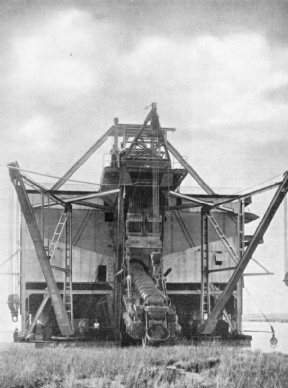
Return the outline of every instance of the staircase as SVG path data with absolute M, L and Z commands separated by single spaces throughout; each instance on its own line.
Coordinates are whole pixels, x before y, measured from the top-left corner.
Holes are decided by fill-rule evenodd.
M 220 227 L 215 219 L 211 214 L 207 214 L 207 218 L 208 218 L 210 223 L 211 223 L 220 239 L 230 255 L 235 263 L 237 264 L 239 260 L 239 259 L 233 248 L 230 244 L 228 240 L 222 231 Z

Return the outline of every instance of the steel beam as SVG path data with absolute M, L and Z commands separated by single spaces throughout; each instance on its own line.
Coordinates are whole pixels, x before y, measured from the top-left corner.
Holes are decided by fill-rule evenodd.
M 181 229 L 187 241 L 191 248 L 196 246 L 193 240 L 191 235 L 190 235 L 189 231 L 186 226 L 179 212 L 180 211 L 175 211 L 176 218 Z
M 227 312 L 225 308 L 223 311 L 223 314 L 233 333 L 234 331 L 235 333 L 236 328 L 234 323 Z M 211 295 L 213 291 L 219 291 L 217 287 L 214 284 L 210 283 L 210 287 L 211 293 Z M 213 295 L 216 300 L 217 301 L 220 295 L 221 294 L 215 294 Z
M 71 273 L 71 270 L 69 269 L 63 268 L 58 266 L 52 265 L 51 264 L 51 268 L 57 270 L 61 272 L 70 273 Z
M 22 273 L 16 272 L 2 272 L 1 271 L 0 276 L 3 275 L 8 276 L 6 275 L 13 276 L 18 276 Z
M 63 200 L 66 204 L 75 202 L 76 200 L 77 202 L 79 201 L 96 198 L 99 197 L 107 196 L 115 194 L 118 194 L 120 190 L 119 189 L 115 189 L 115 190 L 104 191 L 99 193 L 88 195 L 75 197 L 68 199 Z
M 1 263 L 0 264 L 0 268 L 12 259 L 19 253 L 20 249 L 20 247 L 17 251 L 12 254 L 9 258 L 5 260 Z
M 246 267 L 268 228 L 275 214 L 285 197 L 288 184 L 288 173 L 286 172 L 282 181 L 262 219 L 256 230 L 250 243 L 246 249 L 235 270 L 217 302 L 213 310 L 201 329 L 202 334 L 206 334 L 208 335 L 212 333 L 217 323 L 217 319 L 222 312 L 225 306 L 233 292 Z
M 111 295 L 113 294 L 113 290 L 74 290 L 72 291 L 73 295 Z M 39 289 L 27 289 L 26 292 L 26 296 L 35 294 L 38 295 L 49 295 L 49 291 L 46 289 L 41 290 Z M 60 294 L 64 294 L 64 290 L 59 290 Z M 111 284 L 107 283 L 111 286 L 113 285 Z
M 225 267 L 227 268 L 222 268 L 209 270 L 209 273 L 222 272 L 234 270 L 237 268 L 235 267 Z
M 121 137 L 133 137 L 133 138 L 138 134 L 140 129 L 141 129 L 142 125 L 138 124 L 121 124 L 117 123 L 117 128 L 118 136 Z M 150 135 L 151 131 L 151 126 L 147 125 L 145 129 L 142 133 L 143 136 L 146 137 Z M 175 128 L 167 127 L 162 127 L 163 132 L 175 132 L 176 130 Z M 115 130 L 116 126 L 114 125 L 111 129 Z
M 123 261 L 125 245 L 125 237 L 124 232 L 125 228 L 124 219 L 124 191 L 123 186 L 118 195 L 118 214 L 116 236 L 116 248 L 115 257 L 116 261 L 115 265 L 114 288 L 113 300 L 114 312 L 113 321 L 115 340 L 119 340 L 121 338 L 120 327 L 121 315 L 122 293 L 122 284 L 121 277 L 116 275 L 123 267 Z
M 180 210 L 184 209 L 199 208 L 199 205 L 194 203 L 184 203 L 186 204 L 178 205 L 169 206 L 167 210 L 170 211 Z
M 48 294 L 46 294 L 43 299 L 43 300 L 40 305 L 37 311 L 29 328 L 25 331 L 24 336 L 24 338 L 28 337 L 33 331 L 34 328 L 37 323 L 37 321 L 39 318 L 47 302 L 50 297 L 50 295 Z
M 99 147 L 108 139 L 109 135 L 113 133 L 114 131 L 114 127 L 111 127 L 109 130 L 102 135 L 82 157 L 64 174 L 62 178 L 57 181 L 52 187 L 51 190 L 58 190 L 61 186 L 65 184 L 68 179 L 88 160 Z
M 200 295 L 200 290 L 167 290 L 167 294 L 172 295 Z M 223 291 L 219 290 L 220 291 L 212 291 L 210 288 L 210 295 L 218 295 L 222 294 Z M 234 292 L 233 295 L 235 294 L 236 295 Z
M 43 186 L 33 180 L 32 179 L 25 176 L 23 176 L 26 182 L 34 188 L 36 187 L 41 194 L 46 194 L 44 195 L 49 196 L 55 200 L 55 201 L 63 206 L 65 206 L 65 204 L 63 200 L 53 193 L 52 193 L 47 189 Z
M 81 200 L 80 202 L 76 201 L 72 204 L 82 206 L 89 207 L 95 210 L 111 212 L 113 211 L 113 208 L 111 207 L 106 206 L 92 203 L 85 201 Z
M 170 162 L 170 156 L 167 147 L 166 141 L 161 128 L 159 121 L 159 117 L 157 111 L 156 103 L 152 103 L 152 107 L 138 133 L 133 140 L 130 145 L 124 157 L 124 161 L 131 160 L 131 159 L 136 161 L 139 157 L 145 157 L 147 154 L 147 159 L 151 159 L 149 162 L 150 167 L 152 167 L 150 162 L 156 158 L 163 162 L 163 161 Z M 152 136 L 150 139 L 151 143 L 149 149 L 142 137 L 149 120 L 151 123 L 151 128 L 150 137 L 154 130 L 159 131 L 157 138 Z M 138 146 L 142 147 L 142 152 L 138 149 L 137 153 L 133 155 L 132 150 Z M 163 147 L 165 151 L 165 156 L 160 154 L 157 150 L 162 147 Z M 143 140 L 142 142 L 141 137 Z
M 288 271 L 288 204 L 287 202 L 288 198 L 286 196 L 284 203 L 284 261 L 285 277 Z M 287 285 L 286 282 L 285 284 Z
M 256 260 L 257 259 L 252 258 L 253 261 L 265 271 L 265 274 L 273 274 L 271 272 L 260 263 Z
M 113 208 L 111 207 L 98 204 L 97 204 L 83 200 L 79 201 L 75 201 L 74 200 L 73 205 L 77 205 L 85 207 L 88 207 L 97 210 L 105 211 L 109 212 L 113 211 Z M 42 206 L 41 204 L 36 204 L 32 206 L 33 209 L 43 207 L 44 209 L 48 207 L 48 203 L 47 203 Z M 57 203 L 53 202 L 54 203 L 49 203 L 49 207 L 53 207 L 58 205 Z
M 213 204 L 215 203 L 206 201 L 199 199 L 197 199 L 193 197 L 190 197 L 187 195 L 172 191 L 171 192 L 170 190 L 169 195 L 175 196 L 174 197 L 183 199 L 199 205 L 202 206 L 207 206 L 211 207 L 215 205 Z
M 169 195 L 175 196 L 174 197 L 183 199 L 199 205 L 199 206 L 203 206 L 211 208 L 215 207 L 213 202 L 210 202 L 199 199 L 193 198 L 195 197 L 190 197 L 187 195 L 181 194 L 170 190 Z M 233 209 L 225 206 L 219 205 L 219 210 L 221 210 L 225 211 L 229 213 L 237 214 Z
M 90 194 L 88 195 L 80 196 L 69 198 L 62 199 L 64 205 L 71 203 L 80 204 L 81 206 L 81 201 L 92 199 L 99 197 L 109 196 L 110 195 L 117 194 L 119 193 L 119 189 L 115 189 L 115 190 L 104 191 L 102 192 Z M 104 206 L 95 204 L 91 203 L 93 204 L 85 205 L 86 206 L 97 207 L 102 210 L 106 210 L 109 208 Z M 56 206 L 59 204 L 57 203 L 53 201 L 53 202 L 46 203 L 42 206 L 44 207 L 52 206 Z M 43 205 L 41 204 L 36 204 L 31 207 L 35 208 L 39 208 Z
M 208 226 L 207 209 L 202 207 L 201 216 L 201 285 L 200 308 L 200 323 L 202 324 L 210 312 L 210 295 L 209 272 L 209 243 Z
M 240 261 L 243 256 L 245 249 L 245 199 L 239 199 L 238 202 L 237 230 L 237 254 Z M 236 323 L 238 333 L 242 333 L 242 326 L 243 304 L 243 295 L 244 279 L 242 274 L 237 284 L 237 295 L 236 302 L 237 300 L 236 309 L 237 312 Z
M 185 160 L 180 154 L 172 145 L 171 143 L 167 141 L 167 147 L 168 149 L 179 162 L 188 172 L 204 190 L 206 193 L 211 194 L 215 194 L 215 193 L 203 180 L 198 174 Z
M 274 275 L 274 273 L 270 272 L 260 273 L 261 272 L 257 273 L 246 273 L 246 274 L 244 273 L 243 275 L 244 277 L 249 276 L 261 276 Z
M 235 198 L 230 200 L 230 199 L 216 204 L 212 207 L 215 208 L 216 208 L 223 205 L 227 203 L 233 202 L 237 200 L 245 199 L 262 193 L 275 188 L 279 186 L 281 183 L 282 182 L 277 182 L 273 184 L 272 185 L 266 186 L 260 189 L 255 190 L 251 192 L 241 195 L 235 195 Z
M 151 108 L 151 110 L 148 114 L 143 124 L 140 128 L 138 133 L 135 137 L 133 141 L 131 143 L 126 153 L 125 158 L 127 158 L 131 152 L 133 148 L 137 143 L 142 133 L 145 129 L 147 125 L 151 118 L 152 110 Z
M 9 171 L 11 179 L 16 191 L 21 208 L 23 214 L 32 239 L 35 248 L 36 254 L 49 290 L 56 318 L 62 335 L 68 336 L 73 334 L 68 316 L 57 286 L 43 243 L 41 236 L 33 211 L 31 204 L 29 200 L 21 174 L 18 170 L 11 169 Z M 17 161 L 11 165 L 14 166 L 19 167 Z
M 21 332 L 23 332 L 27 329 L 26 314 L 26 307 L 27 309 L 26 302 L 26 295 L 27 297 L 26 290 L 26 264 L 25 257 L 22 252 L 22 250 L 20 250 L 20 274 L 21 272 L 20 279 L 20 304 L 21 324 Z M 20 234 L 21 238 L 22 238 L 22 233 Z M 22 240 L 19 241 L 22 243 Z M 21 222 L 22 224 L 22 219 Z

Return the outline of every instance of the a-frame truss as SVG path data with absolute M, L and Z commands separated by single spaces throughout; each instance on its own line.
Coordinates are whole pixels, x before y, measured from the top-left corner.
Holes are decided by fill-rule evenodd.
M 170 156 L 168 152 L 166 141 L 165 137 L 160 125 L 159 118 L 157 111 L 156 104 L 152 103 L 152 108 L 145 120 L 143 125 L 138 133 L 132 141 L 129 147 L 126 152 L 125 159 L 137 159 L 141 158 L 146 159 L 148 163 L 152 160 L 163 160 L 170 161 Z M 147 125 L 150 121 L 150 127 L 147 131 Z
M 64 198 L 58 195 L 57 191 L 89 158 L 110 136 L 114 136 L 117 142 L 119 133 L 123 134 L 124 144 L 128 146 L 122 154 L 122 160 L 126 166 L 140 159 L 144 160 L 151 165 L 157 165 L 157 161 L 166 162 L 170 165 L 170 153 L 179 161 L 186 173 L 191 175 L 207 194 L 208 199 L 204 199 L 185 195 L 170 190 L 169 195 L 183 200 L 184 204 L 168 208 L 168 210 L 178 210 L 182 208 L 197 207 L 202 210 L 202 226 L 201 230 L 202 242 L 202 262 L 201 315 L 202 323 L 201 334 L 210 335 L 215 328 L 219 315 L 223 312 L 232 330 L 236 330 L 225 309 L 226 304 L 242 277 L 245 269 L 285 196 L 288 188 L 288 174 L 285 175 L 283 181 L 259 190 L 218 203 L 213 198 L 214 192 L 209 186 L 166 139 L 166 130 L 161 130 L 156 104 L 152 103 L 152 108 L 141 127 L 116 123 L 102 136 L 97 141 L 53 186 L 50 191 L 27 177 L 25 182 L 51 199 L 50 205 L 61 205 L 65 208 L 69 205 L 75 203 L 89 206 L 88 200 L 100 196 L 118 196 L 118 205 L 123 199 L 125 192 L 122 188 L 70 198 Z M 74 313 L 69 310 L 71 304 L 66 296 L 62 299 L 54 278 L 51 264 L 33 214 L 33 208 L 39 206 L 30 203 L 18 164 L 10 164 L 10 176 L 18 196 L 22 211 L 32 238 L 40 265 L 46 281 L 58 324 L 62 334 L 66 336 L 73 335 L 73 326 L 71 322 Z M 234 252 L 224 234 L 217 224 L 210 212 L 215 209 L 240 217 L 242 214 L 241 225 L 244 223 L 243 202 L 245 198 L 275 187 L 279 186 L 266 212 L 246 250 L 243 245 L 244 235 L 238 238 L 240 246 L 237 253 Z M 235 267 L 226 268 L 234 271 L 228 283 L 222 292 L 209 282 L 210 273 L 214 270 L 209 269 L 209 250 L 208 221 L 212 224 L 222 242 L 230 254 L 236 260 Z M 120 287 L 116 280 L 117 300 L 114 310 L 115 321 L 119 319 L 119 314 L 121 301 L 120 294 Z M 65 270 L 66 281 L 72 286 L 72 282 L 70 270 L 72 265 L 72 248 L 68 258 L 68 266 Z M 235 200 L 242 201 L 242 210 L 238 212 L 225 204 Z M 120 235 L 117 249 L 118 265 L 121 261 L 122 237 Z M 216 303 L 211 312 L 210 299 L 210 294 L 215 297 Z M 112 209 L 105 206 L 91 204 L 91 208 L 97 206 L 102 210 Z M 188 232 L 183 230 L 191 246 L 193 242 Z M 40 307 L 43 308 L 48 299 L 47 296 Z M 117 273 L 121 270 L 120 265 L 115 268 Z M 181 216 L 177 220 L 181 225 Z M 65 292 L 70 288 L 65 287 Z M 237 326 L 238 330 L 240 326 L 238 322 Z M 133 140 L 128 140 L 130 136 Z

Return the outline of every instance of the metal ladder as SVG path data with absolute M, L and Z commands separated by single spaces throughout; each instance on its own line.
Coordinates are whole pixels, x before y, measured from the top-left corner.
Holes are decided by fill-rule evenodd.
M 210 222 L 214 228 L 217 234 L 225 247 L 235 263 L 238 263 L 239 259 L 233 248 L 230 244 L 214 217 L 211 214 L 207 214 L 207 216 Z
M 63 300 L 68 316 L 69 316 L 72 328 L 74 331 L 73 318 L 73 300 L 72 277 L 72 242 L 71 238 L 72 238 L 71 234 L 72 222 L 72 213 L 67 211 L 66 215 L 66 219 L 65 224 L 69 217 L 69 222 L 67 223 L 66 232 L 66 238 L 65 261 L 65 276 L 64 281 Z
M 51 261 L 54 255 L 56 249 L 57 243 L 58 245 L 59 240 L 64 228 L 67 221 L 67 212 L 64 211 L 61 215 L 61 216 L 57 225 L 50 244 L 49 249 L 49 257 L 50 261 Z

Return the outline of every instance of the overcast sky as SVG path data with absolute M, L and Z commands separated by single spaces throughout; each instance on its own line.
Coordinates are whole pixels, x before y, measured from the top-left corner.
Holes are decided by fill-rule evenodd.
M 114 117 L 119 117 L 120 122 L 142 123 L 147 113 L 143 108 L 156 100 L 161 124 L 178 128 L 176 134 L 169 136 L 171 141 L 210 186 L 233 191 L 250 187 L 281 174 L 288 169 L 287 153 L 288 145 L 287 131 L 288 117 L 288 44 L 287 1 L 232 1 L 228 0 L 176 1 L 12 1 L 1 1 L 0 13 L 0 102 L 1 142 L 0 165 L 17 160 L 21 167 L 53 175 L 61 175 L 112 125 Z M 283 251 L 283 209 L 272 225 L 265 249 L 261 247 L 259 260 L 277 273 L 273 280 L 261 277 L 262 287 L 267 281 L 278 295 L 260 291 L 259 279 L 246 281 L 255 292 L 262 308 L 288 311 L 288 291 L 281 282 L 284 276 Z M 7 257 L 8 189 L 8 173 L 1 167 L 1 249 L 2 261 Z M 74 176 L 78 179 L 99 182 L 99 161 L 91 160 L 88 168 Z

